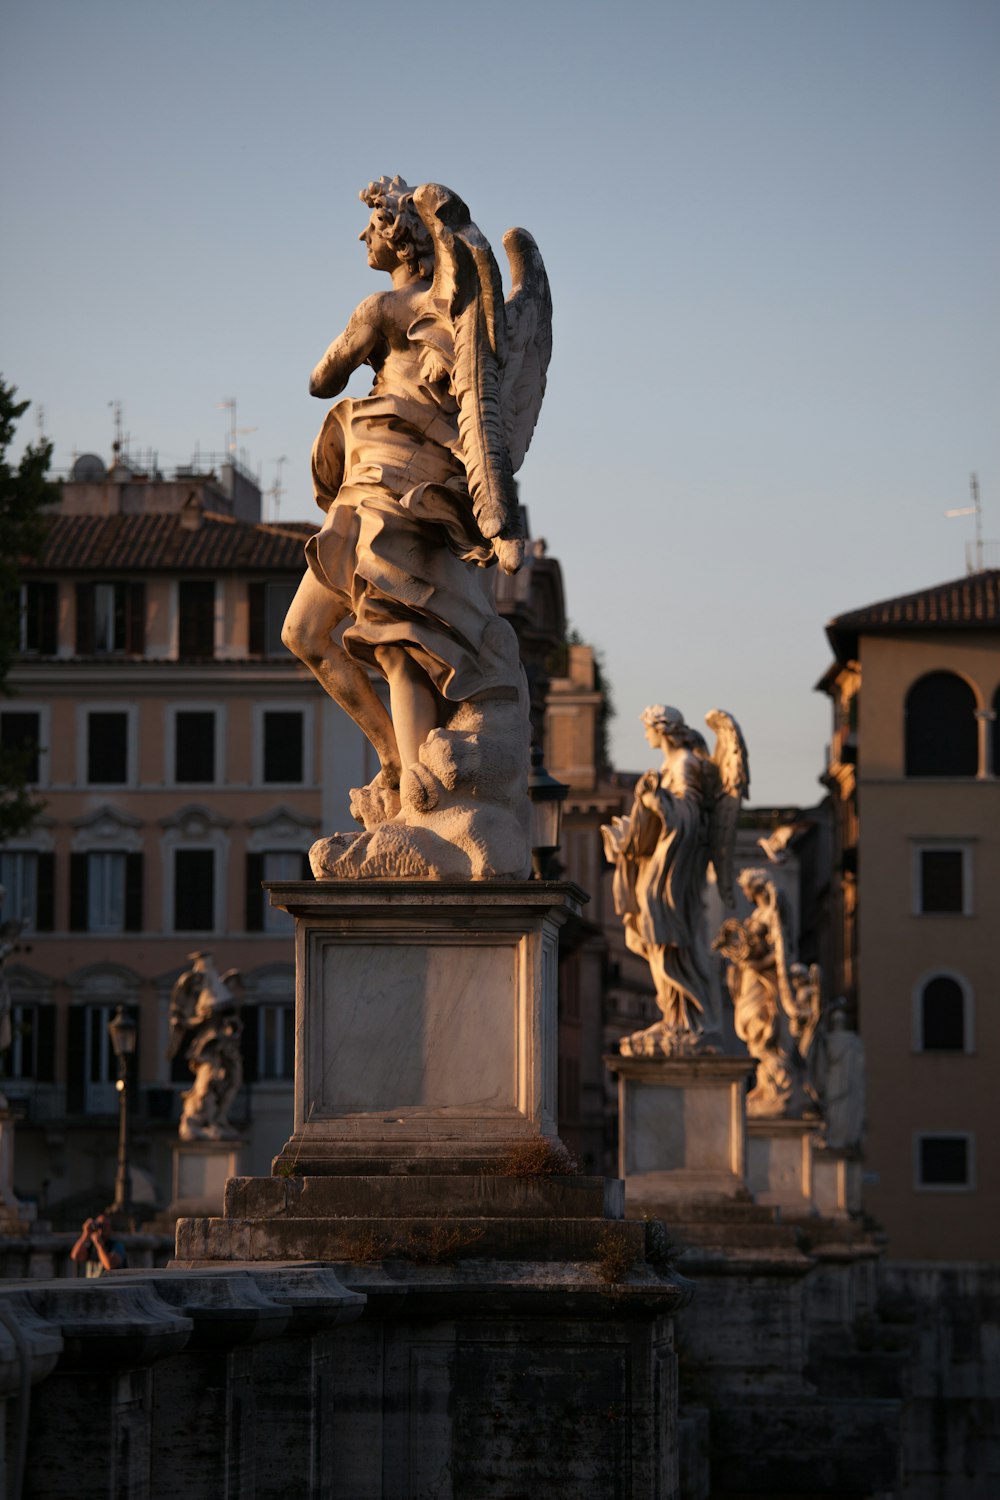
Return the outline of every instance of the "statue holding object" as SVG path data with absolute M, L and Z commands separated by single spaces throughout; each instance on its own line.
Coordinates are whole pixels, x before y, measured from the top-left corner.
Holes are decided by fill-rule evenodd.
M 178 1134 L 183 1141 L 239 1139 L 239 1133 L 229 1121 L 229 1111 L 243 1082 L 243 1067 L 240 1044 L 244 1025 L 239 1017 L 240 974 L 233 968 L 220 976 L 211 954 L 199 952 L 188 955 L 193 965 L 176 980 L 171 993 L 167 1058 L 172 1061 L 186 1038 L 190 1038 L 186 1059 L 195 1081 L 182 1096 L 183 1108 Z
M 627 946 L 648 961 L 663 1019 L 620 1041 L 622 1055 L 675 1057 L 718 1052 L 721 1048 L 721 1004 L 705 926 L 704 899 L 709 864 L 713 865 L 723 903 L 732 906 L 733 851 L 740 807 L 749 785 L 748 757 L 742 731 L 730 714 L 714 709 L 705 718 L 718 737 L 711 756 L 702 733 L 686 724 L 679 710 L 661 704 L 647 707 L 642 714 L 648 742 L 664 751 L 661 769 L 645 773 L 637 782 L 631 812 L 602 827 L 605 855 L 615 868 L 613 891 L 616 911 L 623 919 Z
M 712 946 L 729 960 L 728 983 L 734 1007 L 735 1030 L 757 1063 L 756 1080 L 746 1099 L 747 1116 L 769 1118 L 800 1118 L 818 1115 L 816 1089 L 810 1071 L 821 1012 L 819 967 L 788 963 L 784 904 L 777 886 L 766 869 L 743 869 L 737 882 L 753 908 L 743 921 L 733 918 L 724 922 Z
M 391 276 L 392 289 L 364 299 L 314 370 L 309 392 L 322 400 L 339 395 L 353 371 L 368 363 L 375 372 L 370 395 L 339 400 L 328 413 L 313 450 L 314 493 L 327 518 L 306 546 L 307 571 L 288 612 L 282 639 L 364 731 L 379 756 L 380 770 L 370 785 L 353 791 L 350 810 L 366 832 L 322 838 L 310 853 L 316 877 L 523 878 L 530 870 L 527 689 L 514 631 L 496 612 L 493 568 L 517 571 L 524 553 L 514 475 L 524 458 L 540 409 L 551 348 L 551 302 L 543 263 L 532 236 L 517 228 L 504 235 L 514 283 L 505 302 L 493 252 L 457 194 L 433 182 L 412 189 L 400 178 L 381 177 L 359 195 L 372 211 L 363 234 L 370 266 Z M 388 712 L 369 675 L 373 670 L 388 683 Z

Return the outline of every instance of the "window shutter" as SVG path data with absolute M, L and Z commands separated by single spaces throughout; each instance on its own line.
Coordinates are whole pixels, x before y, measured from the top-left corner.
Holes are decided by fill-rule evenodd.
M 250 582 L 248 586 L 248 654 L 253 655 L 263 655 L 265 651 L 266 621 L 266 584 L 262 582 Z
M 37 854 L 36 919 L 36 932 L 50 932 L 54 930 L 54 875 L 55 855 L 51 851 Z
M 263 853 L 248 853 L 246 857 L 245 874 L 245 929 L 249 932 L 262 931 L 264 924 L 264 905 L 266 897 L 261 888 L 264 860 Z
M 301 854 L 301 880 L 309 880 L 314 878 L 312 872 L 308 851 Z
M 76 655 L 81 656 L 90 656 L 94 654 L 94 586 L 90 583 L 77 583 L 76 588 Z
M 142 1031 L 140 1009 L 138 1005 L 130 1004 L 124 1006 L 124 1011 L 136 1027 L 136 1044 L 134 1052 L 126 1058 L 126 1078 L 129 1102 L 133 1110 L 139 1113 L 140 1097 L 138 1091 L 139 1086 Z
M 78 1114 L 84 1111 L 87 1061 L 85 1048 L 86 1038 L 86 1006 L 74 1005 L 68 1008 L 66 1084 L 66 1107 L 68 1113 Z
M 52 656 L 56 654 L 58 646 L 58 584 L 47 581 L 29 585 L 29 590 L 34 587 L 36 602 L 35 606 L 37 623 L 37 649 L 40 655 Z
M 241 1040 L 241 1048 L 243 1063 L 244 1082 L 249 1084 L 258 1081 L 259 1014 L 257 1005 L 252 1004 L 244 1006 L 241 1011 L 241 1018 L 243 1025 L 243 1032 Z
M 86 931 L 88 924 L 89 891 L 88 886 L 88 856 L 84 853 L 70 853 L 69 927 L 70 931 Z
M 127 587 L 126 614 L 126 628 L 125 649 L 128 654 L 142 656 L 145 651 L 145 582 L 130 582 Z
M 36 1038 L 35 1063 L 35 1079 L 40 1082 L 55 1082 L 55 1047 L 56 1007 L 53 1003 L 38 1004 L 35 1010 Z
M 143 853 L 126 853 L 125 922 L 125 930 L 129 932 L 139 932 L 143 930 Z

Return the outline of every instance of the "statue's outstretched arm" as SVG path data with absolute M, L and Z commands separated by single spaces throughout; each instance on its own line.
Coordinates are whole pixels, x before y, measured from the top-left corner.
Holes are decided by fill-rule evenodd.
M 388 346 L 381 330 L 380 297 L 374 296 L 367 299 L 356 309 L 343 333 L 333 341 L 313 371 L 309 383 L 310 394 L 315 397 L 328 399 L 339 395 L 346 385 L 352 373 L 375 355 L 383 355 Z

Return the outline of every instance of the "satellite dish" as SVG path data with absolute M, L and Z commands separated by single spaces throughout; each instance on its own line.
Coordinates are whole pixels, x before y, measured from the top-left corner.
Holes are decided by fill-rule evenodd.
M 71 472 L 72 481 L 89 483 L 102 482 L 108 475 L 102 458 L 96 454 L 86 453 L 79 456 L 74 463 Z

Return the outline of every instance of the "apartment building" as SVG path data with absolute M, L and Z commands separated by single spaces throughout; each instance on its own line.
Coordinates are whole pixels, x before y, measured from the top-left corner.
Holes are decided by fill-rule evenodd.
M 868 1056 L 867 1209 L 887 1228 L 893 1258 L 996 1260 L 1000 1154 L 996 1147 L 995 1096 L 1000 1044 L 1000 972 L 996 928 L 1000 867 L 1000 612 L 1000 571 L 986 571 L 839 615 L 826 628 L 835 659 L 818 685 L 833 701 L 833 730 L 825 779 L 835 806 L 834 922 L 837 982 L 854 1005 Z

